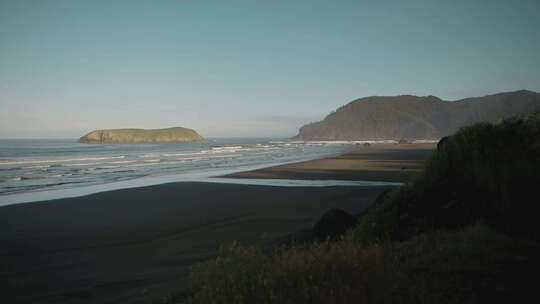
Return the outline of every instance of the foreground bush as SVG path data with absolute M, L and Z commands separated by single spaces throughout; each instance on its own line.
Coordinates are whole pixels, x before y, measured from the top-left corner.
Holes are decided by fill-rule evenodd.
M 540 248 L 537 244 L 524 241 L 515 241 L 484 226 L 474 226 L 465 230 L 452 233 L 444 232 L 435 232 L 416 237 L 408 241 L 391 245 L 365 247 L 351 237 L 332 243 L 327 242 L 306 247 L 295 247 L 279 251 L 269 256 L 261 254 L 256 248 L 233 246 L 224 249 L 219 257 L 196 267 L 193 272 L 194 295 L 188 302 L 195 303 L 467 303 L 484 302 L 499 303 L 503 301 L 518 302 L 534 294 L 538 278 Z
M 456 232 L 430 232 L 395 245 L 391 254 L 394 271 L 394 298 L 392 303 L 530 303 L 539 303 L 540 295 L 537 291 L 537 283 L 540 279 L 540 245 L 535 242 L 515 239 L 497 232 L 484 225 L 476 225 Z
M 365 241 L 389 240 L 403 240 L 433 229 L 454 229 L 484 220 L 501 231 L 536 239 L 540 238 L 540 221 L 536 220 L 540 209 L 540 191 L 536 189 L 540 182 L 540 116 L 537 114 L 526 117 L 507 120 L 497 124 L 483 123 L 464 128 L 448 138 L 434 154 L 420 177 L 410 185 L 399 188 L 387 194 L 365 214 L 355 232 L 357 237 Z
M 353 298 L 359 301 L 376 301 L 385 294 L 377 288 L 384 288 L 386 284 L 380 281 L 387 277 L 382 248 L 363 248 L 356 242 L 341 241 L 334 243 L 326 242 L 305 247 L 293 247 L 281 250 L 270 256 L 264 255 L 255 248 L 234 246 L 223 249 L 219 257 L 195 268 L 192 278 L 198 292 L 192 300 L 196 303 L 344 303 Z

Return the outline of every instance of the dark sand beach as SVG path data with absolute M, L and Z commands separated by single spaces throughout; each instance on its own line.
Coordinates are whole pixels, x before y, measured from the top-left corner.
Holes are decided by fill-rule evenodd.
M 413 177 L 423 168 L 425 161 L 431 154 L 436 145 L 427 143 L 425 144 L 377 144 L 366 147 L 362 146 L 348 153 L 338 156 L 265 168 L 257 170 L 236 173 L 225 176 L 232 178 L 293 179 L 309 179 L 313 180 L 322 179 L 402 182 L 408 181 Z
M 282 187 L 202 183 L 172 183 L 161 185 L 104 192 L 80 197 L 0 207 L 0 276 L 2 280 L 2 297 L 10 303 L 148 303 L 186 288 L 189 266 L 215 255 L 220 245 L 238 241 L 244 244 L 262 245 L 298 230 L 311 227 L 324 212 L 333 207 L 341 208 L 351 213 L 359 213 L 372 203 L 378 194 L 390 187 L 354 187 L 350 186 L 330 187 Z M 265 169 L 245 174 L 262 178 L 265 172 L 272 172 L 265 177 L 295 178 L 360 179 L 394 181 L 403 181 L 412 176 L 430 154 L 431 146 L 406 146 L 371 147 L 339 157 Z

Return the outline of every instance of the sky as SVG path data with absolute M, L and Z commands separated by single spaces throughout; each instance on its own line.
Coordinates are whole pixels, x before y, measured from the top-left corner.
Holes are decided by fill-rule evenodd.
M 449 100 L 521 89 L 540 91 L 540 0 L 398 1 L 294 1 L 232 0 L 212 1 L 196 0 L 156 1 L 0 0 L 0 138 L 76 138 L 94 129 L 130 127 L 153 128 L 180 126 L 193 128 L 206 137 L 277 137 L 294 136 L 301 125 L 324 118 L 331 111 L 357 98 L 374 95 L 433 95 Z

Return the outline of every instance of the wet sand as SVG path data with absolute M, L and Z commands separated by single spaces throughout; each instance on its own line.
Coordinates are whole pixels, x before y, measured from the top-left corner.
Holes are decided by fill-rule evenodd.
M 186 287 L 186 277 L 190 265 L 215 255 L 219 245 L 237 240 L 246 244 L 262 244 L 297 230 L 309 227 L 329 208 L 336 207 L 356 213 L 368 206 L 380 192 L 389 187 L 326 187 L 314 188 L 257 186 L 201 183 L 174 183 L 162 185 L 105 192 L 82 197 L 0 207 L 0 237 L 1 249 L 0 266 L 4 299 L 11 299 L 11 303 L 145 303 Z
M 339 156 L 271 167 L 250 171 L 231 174 L 222 177 L 237 178 L 286 179 L 321 179 L 354 180 L 400 182 L 406 182 L 410 180 L 423 168 L 425 162 L 431 155 L 436 146 L 435 144 L 404 144 L 400 145 L 386 144 L 380 144 L 367 147 L 362 146 L 348 153 Z

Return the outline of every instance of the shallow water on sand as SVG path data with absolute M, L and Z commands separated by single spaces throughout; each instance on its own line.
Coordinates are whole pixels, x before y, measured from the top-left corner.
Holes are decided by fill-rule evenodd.
M 352 148 L 354 142 L 305 142 L 268 139 L 215 139 L 192 143 L 176 144 L 141 144 L 137 145 L 79 144 L 76 139 L 26 140 L 0 140 L 0 204 L 6 204 L 13 201 L 38 200 L 63 197 L 108 190 L 178 181 L 195 181 L 258 184 L 282 186 L 329 186 L 352 182 L 340 181 L 328 181 L 246 180 L 215 179 L 210 177 L 222 174 L 340 154 Z

